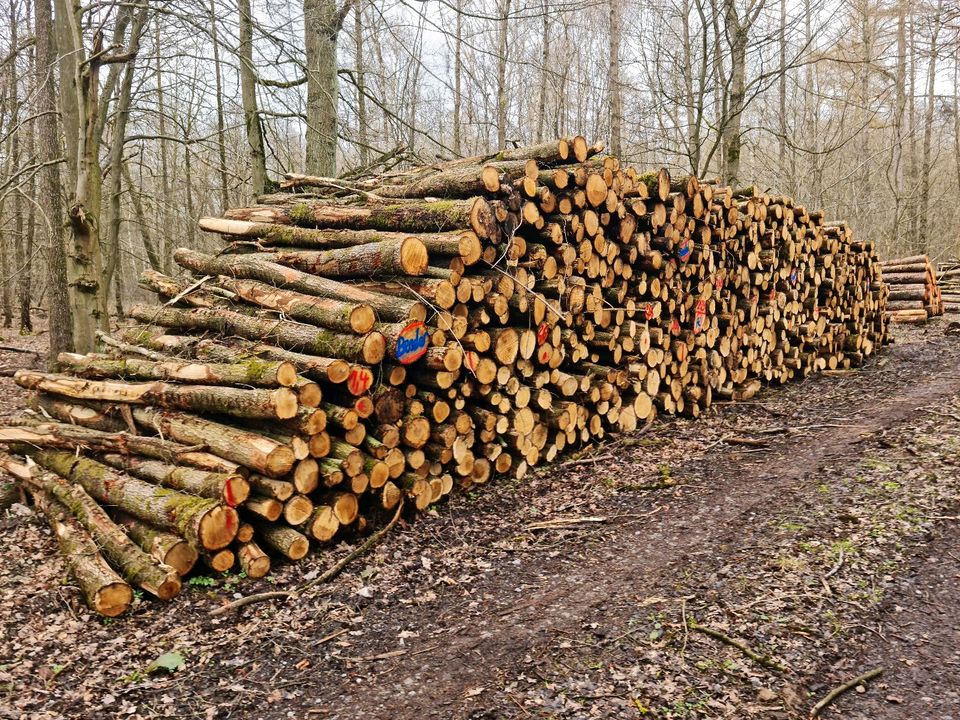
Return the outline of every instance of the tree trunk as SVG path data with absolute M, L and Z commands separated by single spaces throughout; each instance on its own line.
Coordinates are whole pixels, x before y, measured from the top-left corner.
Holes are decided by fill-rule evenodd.
M 217 123 L 217 137 L 219 192 L 220 196 L 220 211 L 224 212 L 230 205 L 229 200 L 225 137 L 226 133 L 225 114 L 223 101 L 224 95 L 222 77 L 222 71 L 217 23 L 217 14 L 215 0 L 211 0 L 209 13 L 214 65 L 215 92 Z M 169 273 L 169 267 L 165 266 L 165 271 Z M 170 261 L 165 258 L 165 263 Z
M 251 172 L 251 196 L 255 197 L 266 190 L 267 176 L 263 133 L 258 106 L 256 72 L 253 56 L 253 25 L 250 0 L 238 0 L 239 20 L 239 41 L 238 56 L 241 91 Z
M 453 112 L 453 150 L 458 157 L 463 155 L 462 146 L 462 46 L 463 39 L 462 22 L 462 0 L 457 0 L 455 11 L 456 15 L 454 45 L 454 79 Z
M 90 352 L 96 347 L 95 330 L 107 330 L 109 319 L 106 315 L 105 289 L 101 281 L 103 273 L 99 228 L 101 217 L 101 184 L 99 158 L 100 138 L 96 131 L 98 114 L 102 111 L 99 100 L 99 58 L 104 51 L 101 34 L 96 35 L 89 59 L 83 43 L 81 10 L 67 0 L 55 0 L 56 18 L 54 27 L 59 40 L 61 116 L 64 124 L 65 144 L 70 182 L 70 205 L 67 214 L 72 236 L 71 250 L 67 254 L 67 284 L 72 312 L 74 346 L 80 352 Z
M 927 253 L 928 249 L 931 160 L 931 147 L 935 108 L 936 104 L 935 87 L 938 56 L 938 41 L 941 24 L 943 1 L 939 0 L 933 19 L 933 28 L 931 33 L 926 94 L 922 158 L 918 204 L 918 248 L 921 253 Z
M 109 453 L 99 456 L 99 460 L 105 464 L 144 480 L 188 494 L 218 500 L 233 508 L 245 502 L 250 493 L 250 486 L 246 479 L 237 474 L 210 472 L 189 467 L 183 467 L 128 454 Z
M 357 93 L 357 111 L 359 158 L 361 167 L 368 167 L 370 159 L 370 152 L 368 133 L 368 122 L 366 102 L 366 70 L 363 25 L 362 0 L 357 0 L 354 7 L 354 24 L 355 62 Z
M 308 173 L 329 177 L 336 177 L 338 128 L 338 83 L 337 40 L 345 15 L 338 11 L 335 0 L 303 0 L 307 88 L 306 111 L 306 151 L 305 168 Z
M 133 540 L 147 553 L 163 564 L 171 567 L 182 577 L 189 573 L 199 557 L 198 551 L 187 542 L 175 534 L 156 529 L 132 516 L 118 512 L 115 517 L 116 521 Z
M 228 546 L 235 536 L 239 523 L 236 511 L 214 500 L 182 494 L 124 475 L 90 459 L 59 451 L 43 451 L 30 449 L 29 453 L 38 463 L 65 479 L 78 484 L 98 501 L 116 506 L 125 512 L 154 526 L 177 533 L 199 548 L 215 550 Z
M 735 0 L 724 0 L 725 8 L 726 29 L 730 48 L 730 60 L 729 103 L 722 123 L 723 161 L 722 177 L 725 183 L 734 186 L 738 184 L 742 141 L 741 130 L 745 99 L 746 54 L 749 31 L 749 18 L 738 18 Z
M 50 0 L 35 0 L 36 56 L 37 139 L 38 161 L 47 164 L 40 172 L 38 202 L 45 210 L 45 219 L 42 225 L 41 240 L 46 248 L 46 273 L 49 314 L 50 356 L 51 360 L 61 352 L 73 350 L 72 310 L 68 295 L 66 248 L 62 227 L 63 207 L 59 165 L 55 162 L 61 155 L 57 126 L 56 81 L 54 66 L 57 61 L 56 33 L 51 31 L 53 24 Z
M 620 48 L 622 28 L 622 14 L 621 0 L 609 0 L 609 59 L 608 82 L 610 137 L 610 150 L 612 154 L 618 157 L 622 155 L 622 130 L 623 118 L 622 95 L 620 71 Z
M 497 150 L 502 150 L 506 148 L 507 138 L 507 125 L 508 91 L 506 79 L 508 64 L 509 46 L 508 39 L 510 8 L 510 0 L 502 0 L 502 7 L 499 21 L 497 61 L 497 110 L 496 119 L 497 141 Z
M 384 241 L 336 249 L 315 251 L 307 250 L 281 250 L 271 253 L 257 253 L 245 256 L 249 259 L 273 263 L 295 268 L 309 274 L 330 278 L 356 278 L 401 275 L 418 276 L 423 274 L 428 266 L 428 253 L 423 244 L 414 237 L 410 236 L 401 241 Z

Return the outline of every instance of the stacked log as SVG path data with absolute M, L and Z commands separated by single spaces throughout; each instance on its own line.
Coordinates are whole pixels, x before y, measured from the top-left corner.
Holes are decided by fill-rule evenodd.
M 890 288 L 886 313 L 890 321 L 897 323 L 922 323 L 933 317 L 944 314 L 944 304 L 934 267 L 926 254 L 882 261 L 883 280 Z
M 259 205 L 200 220 L 201 229 L 224 236 L 227 245 L 217 256 L 179 248 L 173 258 L 191 277 L 145 272 L 140 284 L 158 295 L 158 302 L 131 308 L 132 325 L 106 338 L 103 355 L 61 355 L 59 374 L 20 372 L 15 381 L 36 391 L 33 417 L 0 433 L 0 440 L 122 514 L 110 518 L 153 557 L 178 538 L 211 568 L 269 566 L 267 553 L 293 560 L 347 528 L 369 527 L 404 498 L 421 510 L 453 491 L 487 483 L 495 474 L 519 477 L 577 447 L 652 422 L 659 412 L 696 417 L 716 402 L 748 399 L 765 383 L 780 383 L 821 370 L 857 367 L 886 341 L 886 289 L 872 244 L 787 196 L 629 168 L 580 137 L 350 181 L 288 175 L 287 192 L 260 198 Z M 175 521 L 159 512 L 172 501 Z
M 939 264 L 937 278 L 937 284 L 940 289 L 944 312 L 953 314 L 960 313 L 960 260 L 956 259 Z

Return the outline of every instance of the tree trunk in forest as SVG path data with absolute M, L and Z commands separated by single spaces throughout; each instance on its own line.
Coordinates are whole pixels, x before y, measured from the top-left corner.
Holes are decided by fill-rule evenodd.
M 355 4 L 354 11 L 354 39 L 357 94 L 357 111 L 359 158 L 361 167 L 367 167 L 370 160 L 370 152 L 368 132 L 368 122 L 366 103 L 366 72 L 363 27 L 362 0 L 358 0 Z
M 537 115 L 536 143 L 544 141 L 544 130 L 546 123 L 546 110 L 550 69 L 550 0 L 543 0 L 542 15 L 541 19 L 542 23 L 542 50 Z
M 453 107 L 453 151 L 459 157 L 463 157 L 462 144 L 462 52 L 463 34 L 462 23 L 463 19 L 462 8 L 462 0 L 457 0 L 455 8 L 456 17 L 454 43 L 454 84 Z
M 722 176 L 725 183 L 736 186 L 738 182 L 742 142 L 741 131 L 745 99 L 746 54 L 751 20 L 747 17 L 739 18 L 737 13 L 736 0 L 724 0 L 725 9 L 726 29 L 730 50 L 729 100 L 722 126 L 723 160 Z
M 68 294 L 66 248 L 62 226 L 63 208 L 59 165 L 55 162 L 61 155 L 57 124 L 56 84 L 54 66 L 57 61 L 56 35 L 51 29 L 53 22 L 50 0 L 35 0 L 36 56 L 37 139 L 38 161 L 46 163 L 39 176 L 38 204 L 43 210 L 41 240 L 46 249 L 46 273 L 49 316 L 50 356 L 51 360 L 61 352 L 74 350 L 70 301 Z
M 936 101 L 935 88 L 938 54 L 938 42 L 943 4 L 943 0 L 939 0 L 936 11 L 932 20 L 933 25 L 930 41 L 930 53 L 928 59 L 928 69 L 921 172 L 918 205 L 918 251 L 926 255 L 928 243 L 931 163 L 931 145 Z
M 899 0 L 897 8 L 896 54 L 896 65 L 894 78 L 895 92 L 895 102 L 893 116 L 893 126 L 894 136 L 891 148 L 891 158 L 887 173 L 887 181 L 891 188 L 893 196 L 893 218 L 888 239 L 891 247 L 900 247 L 903 216 L 903 186 L 902 175 L 904 126 L 906 107 L 906 0 Z
M 138 10 L 132 23 L 129 50 L 131 57 L 125 64 L 111 132 L 112 137 L 109 159 L 109 181 L 107 190 L 108 204 L 106 215 L 109 220 L 105 245 L 105 263 L 103 280 L 104 292 L 109 294 L 109 289 L 119 266 L 121 249 L 120 240 L 120 233 L 122 221 L 121 200 L 122 196 L 122 167 L 124 163 L 123 151 L 125 143 L 126 129 L 130 112 L 135 58 L 139 51 L 140 38 L 147 21 L 147 7 L 143 6 Z
M 154 271 L 163 272 L 163 259 L 151 234 L 150 229 L 143 206 L 142 199 L 139 187 L 135 185 L 130 174 L 128 163 L 122 163 L 122 171 L 136 219 L 138 228 L 149 264 Z
M 303 0 L 307 89 L 306 112 L 306 148 L 305 167 L 307 173 L 329 177 L 336 177 L 338 128 L 338 82 L 337 39 L 350 4 L 348 0 L 341 10 L 337 9 L 336 0 Z
M 511 0 L 502 0 L 502 8 L 499 21 L 498 39 L 497 70 L 496 120 L 497 140 L 496 150 L 502 150 L 506 148 L 507 136 L 507 122 L 508 92 L 506 82 L 506 75 L 508 64 L 509 45 L 508 40 L 510 5 Z
M 238 49 L 239 71 L 243 109 L 245 121 L 247 143 L 251 169 L 251 194 L 254 198 L 266 190 L 267 177 L 263 131 L 260 118 L 257 95 L 256 72 L 253 57 L 253 25 L 250 0 L 238 0 L 239 20 L 239 45 Z
M 622 156 L 622 133 L 623 115 L 620 64 L 620 50 L 622 27 L 622 0 L 609 0 L 609 59 L 608 82 L 610 137 L 610 152 L 617 157 Z
M 215 91 L 217 123 L 217 148 L 219 165 L 217 169 L 219 179 L 220 211 L 225 211 L 229 206 L 228 178 L 227 173 L 225 135 L 226 131 L 221 59 L 220 58 L 220 47 L 217 26 L 217 14 L 215 0 L 211 0 L 210 7 L 210 20 L 214 67 Z M 164 271 L 169 273 L 171 267 L 167 264 L 171 261 L 165 255 L 164 262 Z

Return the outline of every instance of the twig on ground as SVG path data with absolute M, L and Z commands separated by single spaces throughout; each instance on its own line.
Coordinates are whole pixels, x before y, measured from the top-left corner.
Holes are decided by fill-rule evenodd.
M 850 681 L 833 689 L 811 709 L 809 717 L 815 718 L 838 697 L 859 685 L 864 684 L 873 679 L 881 675 L 884 671 L 884 667 L 878 667 L 857 677 Z
M 689 625 L 690 629 L 700 632 L 724 643 L 738 650 L 751 660 L 763 666 L 782 672 L 786 672 L 787 668 L 768 656 L 762 655 L 753 650 L 745 644 L 726 635 L 712 628 L 700 625 L 692 619 Z
M 614 459 L 614 456 L 607 454 L 603 455 L 586 458 L 569 460 L 559 464 L 563 467 L 575 466 L 579 465 L 590 464 L 597 462 Z
M 609 519 L 605 516 L 584 516 L 580 517 L 558 518 L 528 525 L 525 529 L 533 531 L 538 530 L 545 530 L 559 528 L 568 528 L 575 525 L 598 523 L 605 523 Z
M 838 572 L 843 564 L 844 560 L 844 550 L 841 548 L 839 552 L 839 556 L 837 561 L 831 568 L 824 576 L 825 580 L 830 578 Z
M 407 654 L 407 650 L 396 650 L 374 655 L 349 657 L 337 656 L 340 659 L 346 662 L 368 662 L 389 659 Z
M 27 354 L 31 354 L 39 356 L 41 354 L 37 351 L 28 349 L 20 348 L 14 346 L 4 345 L 0 345 L 0 350 L 10 352 L 20 353 Z
M 960 422 L 960 415 L 953 413 L 947 413 L 934 410 L 928 410 L 928 413 L 955 420 L 955 421 Z
M 363 555 L 379 543 L 386 534 L 395 526 L 401 515 L 404 505 L 401 500 L 393 517 L 389 523 L 368 538 L 365 542 L 313 580 L 289 591 L 271 591 L 249 595 L 216 608 L 210 612 L 211 617 L 223 615 L 250 604 L 273 599 L 287 599 L 295 597 L 316 586 L 330 581 L 342 572 L 350 562 Z

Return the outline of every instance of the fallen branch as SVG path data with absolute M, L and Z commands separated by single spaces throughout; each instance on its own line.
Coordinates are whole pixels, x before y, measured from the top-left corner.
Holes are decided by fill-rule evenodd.
M 100 330 L 96 330 L 96 337 L 105 345 L 119 349 L 123 352 L 140 355 L 154 361 L 162 362 L 170 360 L 170 357 L 154 351 L 117 340 L 108 334 Z
M 587 458 L 577 459 L 566 461 L 560 464 L 563 467 L 575 466 L 579 465 L 590 464 L 597 462 L 614 459 L 614 456 L 607 454 L 603 455 Z
M 364 543 L 328 569 L 315 579 L 289 591 L 271 591 L 249 595 L 216 608 L 210 612 L 210 616 L 221 616 L 245 606 L 259 602 L 276 599 L 288 599 L 296 597 L 311 588 L 330 581 L 342 572 L 352 561 L 368 552 L 379 543 L 386 534 L 395 526 L 401 515 L 404 505 L 401 500 L 393 517 L 389 523 L 368 538 Z
M 699 624 L 692 620 L 689 625 L 692 630 L 700 632 L 724 643 L 738 650 L 751 660 L 763 666 L 782 672 L 786 672 L 787 668 L 777 662 L 769 657 L 758 653 L 743 643 L 728 636 L 714 629 Z
M 880 676 L 884 671 L 884 667 L 878 667 L 857 677 L 850 681 L 833 689 L 811 709 L 809 717 L 815 718 L 827 707 L 835 700 L 843 694 L 856 687 Z

